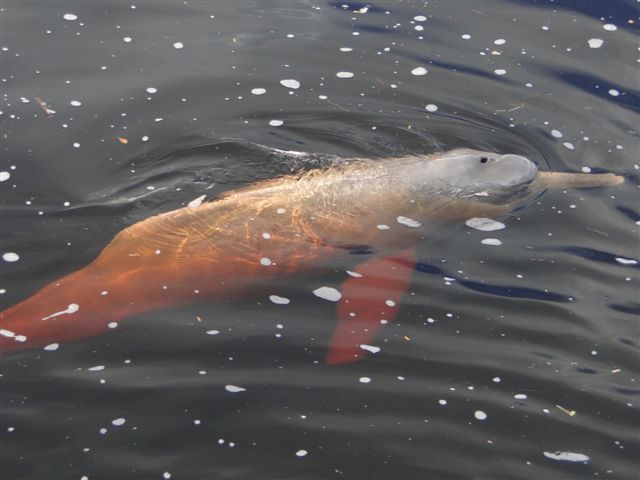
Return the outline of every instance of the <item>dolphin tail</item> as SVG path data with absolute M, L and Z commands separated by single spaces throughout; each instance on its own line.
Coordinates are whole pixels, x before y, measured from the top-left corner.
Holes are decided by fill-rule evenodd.
M 4 354 L 13 351 L 91 336 L 109 329 L 110 322 L 114 322 L 122 318 L 122 309 L 115 297 L 119 297 L 117 284 L 105 281 L 95 269 L 89 266 L 54 281 L 21 303 L 0 312 L 0 353 Z

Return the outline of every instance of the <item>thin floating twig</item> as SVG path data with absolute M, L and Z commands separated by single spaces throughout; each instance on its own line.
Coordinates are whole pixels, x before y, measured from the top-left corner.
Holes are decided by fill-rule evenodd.
M 49 118 L 56 114 L 56 111 L 50 108 L 48 104 L 38 97 L 34 97 L 35 100 L 47 116 Z

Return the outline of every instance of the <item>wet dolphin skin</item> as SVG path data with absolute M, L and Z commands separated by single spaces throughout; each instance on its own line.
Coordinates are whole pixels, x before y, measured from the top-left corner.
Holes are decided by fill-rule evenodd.
M 403 294 L 408 290 L 415 265 L 415 246 L 425 235 L 446 223 L 462 222 L 473 217 L 500 217 L 547 188 L 609 187 L 622 183 L 623 178 L 612 174 L 594 174 L 539 172 L 535 164 L 523 156 L 462 149 L 425 156 L 408 156 L 381 160 L 351 159 L 341 166 L 263 182 L 230 192 L 214 201 L 153 216 L 121 231 L 92 263 L 53 282 L 24 301 L 0 313 L 0 349 L 2 353 L 88 337 L 106 331 L 109 325 L 140 313 L 182 304 L 239 298 L 274 279 L 327 266 L 332 258 L 345 256 L 353 246 L 366 246 L 368 254 L 349 274 L 335 297 L 337 322 L 326 359 L 330 363 L 343 363 L 361 359 L 379 328 L 396 317 Z

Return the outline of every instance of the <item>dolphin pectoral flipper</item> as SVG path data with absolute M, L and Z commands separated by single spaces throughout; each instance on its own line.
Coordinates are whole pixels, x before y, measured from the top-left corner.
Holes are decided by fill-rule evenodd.
M 399 310 L 400 300 L 409 287 L 415 267 L 416 260 L 415 249 L 411 248 L 393 255 L 373 258 L 361 263 L 342 285 L 341 289 L 342 297 L 337 306 L 337 325 L 330 342 L 329 351 L 325 359 L 328 364 L 351 363 L 364 357 L 362 346 L 370 343 L 379 329 L 385 324 L 395 319 Z

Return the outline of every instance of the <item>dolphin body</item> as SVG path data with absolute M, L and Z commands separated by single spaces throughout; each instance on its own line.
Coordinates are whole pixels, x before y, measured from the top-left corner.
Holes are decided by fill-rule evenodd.
M 108 330 L 108 324 L 145 312 L 182 304 L 239 297 L 274 279 L 324 266 L 329 259 L 347 254 L 350 247 L 365 245 L 371 253 L 343 282 L 337 305 L 337 323 L 326 359 L 329 364 L 355 361 L 365 355 L 361 346 L 370 343 L 378 329 L 395 318 L 403 295 L 409 287 L 416 260 L 414 247 L 426 234 L 446 223 L 462 222 L 473 217 L 501 217 L 547 188 L 610 187 L 622 183 L 624 178 L 611 174 L 594 174 L 539 172 L 535 164 L 523 156 L 461 149 L 426 156 L 409 156 L 381 160 L 353 159 L 341 166 L 275 179 L 230 192 L 216 200 L 193 208 L 187 207 L 150 217 L 119 232 L 92 263 L 47 285 L 31 297 L 0 313 L 0 349 L 2 353 L 82 338 Z

